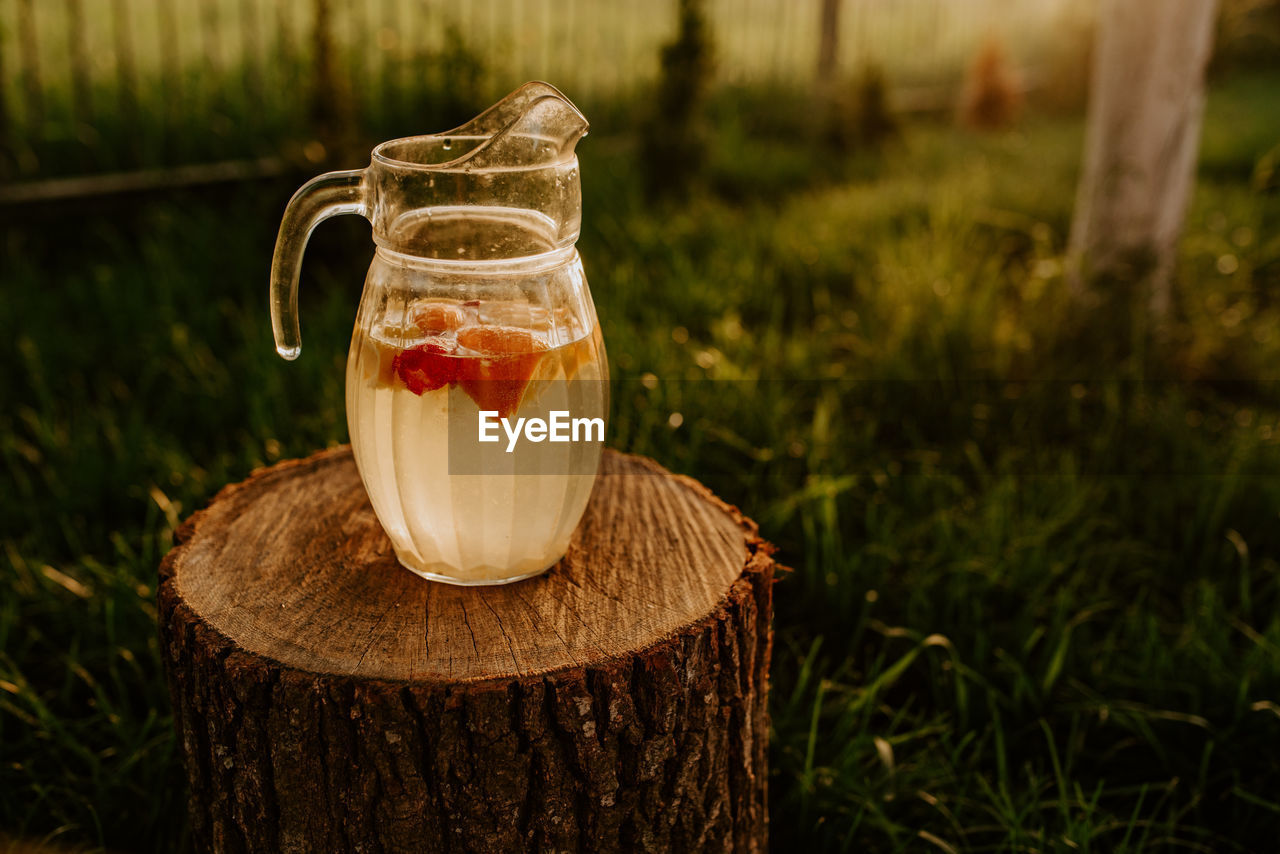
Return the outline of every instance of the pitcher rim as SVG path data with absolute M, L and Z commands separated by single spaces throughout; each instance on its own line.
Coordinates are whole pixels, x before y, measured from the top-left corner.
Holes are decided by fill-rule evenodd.
M 466 259 L 432 258 L 404 253 L 391 248 L 375 237 L 376 252 L 387 257 L 398 265 L 437 272 L 461 274 L 468 273 L 482 273 L 486 275 L 526 275 L 555 269 L 572 262 L 577 253 L 576 243 L 537 253 L 506 258 Z
M 575 151 L 570 151 L 568 156 L 554 161 L 528 166 L 491 166 L 467 168 L 465 163 L 459 163 L 470 154 L 471 148 L 454 159 L 435 164 L 425 164 L 395 158 L 385 153 L 385 149 L 396 144 L 457 139 L 486 141 L 490 136 L 437 133 L 405 136 L 381 142 L 372 149 L 371 158 L 374 163 L 394 168 L 427 172 L 447 172 L 465 174 L 482 174 L 508 172 L 533 172 L 545 169 L 562 167 L 567 164 L 576 163 L 578 159 Z M 552 137 L 539 136 L 534 138 L 555 141 Z

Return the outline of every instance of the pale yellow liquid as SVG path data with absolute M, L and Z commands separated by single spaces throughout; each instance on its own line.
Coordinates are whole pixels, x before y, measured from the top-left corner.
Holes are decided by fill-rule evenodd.
M 493 584 L 518 580 L 547 570 L 563 556 L 587 503 L 601 451 L 600 442 L 533 445 L 522 439 L 511 454 L 498 454 L 508 473 L 451 474 L 448 439 L 449 423 L 477 426 L 479 407 L 465 394 L 446 386 L 417 395 L 388 371 L 388 352 L 414 345 L 415 339 L 390 341 L 377 331 L 356 330 L 348 363 L 346 410 L 355 460 L 376 513 L 404 566 L 426 577 L 457 584 Z M 569 411 L 574 418 L 605 418 L 607 406 L 603 353 L 598 331 L 575 342 L 545 350 L 512 420 L 519 417 L 549 419 L 553 410 Z M 521 454 L 536 454 L 537 473 L 525 473 L 528 461 L 521 465 Z M 460 465 L 455 456 L 455 470 L 478 471 L 478 466 Z M 499 426 L 497 433 L 504 449 L 507 437 Z

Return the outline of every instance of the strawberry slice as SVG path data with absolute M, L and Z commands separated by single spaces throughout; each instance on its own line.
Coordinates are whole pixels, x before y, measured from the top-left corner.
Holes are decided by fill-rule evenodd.
M 445 342 L 436 339 L 399 352 L 395 356 L 393 366 L 396 374 L 410 391 L 419 396 L 428 391 L 434 391 L 458 380 L 458 360 L 452 355 L 453 349 Z
M 542 340 L 527 330 L 505 326 L 471 326 L 458 330 L 457 339 L 461 346 L 478 354 L 463 358 L 457 377 L 459 383 L 481 410 L 496 410 L 503 419 L 518 411 L 525 390 L 544 353 L 549 348 Z

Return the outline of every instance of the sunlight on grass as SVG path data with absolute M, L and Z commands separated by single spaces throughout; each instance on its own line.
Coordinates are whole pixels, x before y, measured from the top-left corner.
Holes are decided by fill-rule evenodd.
M 582 250 L 614 367 L 613 443 L 695 476 L 758 519 L 794 570 L 777 584 L 771 795 L 773 841 L 826 850 L 1249 850 L 1276 837 L 1280 772 L 1268 758 L 1280 732 L 1280 482 L 1280 400 L 1273 382 L 1280 352 L 1272 294 L 1280 281 L 1280 197 L 1249 188 L 1254 165 L 1280 137 L 1274 77 L 1234 82 L 1211 98 L 1203 171 L 1182 248 L 1181 318 L 1165 348 L 1102 364 L 1088 334 L 1065 322 L 1064 253 L 1082 131 L 1079 121 L 1033 118 L 1011 133 L 983 138 L 935 125 L 910 126 L 898 148 L 837 163 L 816 148 L 777 161 L 785 181 L 728 162 L 770 163 L 775 138 L 722 138 L 718 192 L 655 208 L 642 201 L 629 138 L 592 137 L 582 146 L 585 204 Z M 309 350 L 297 364 L 278 361 L 271 346 L 264 288 L 275 224 L 291 186 L 270 185 L 222 198 L 187 198 L 74 221 L 74 257 L 42 222 L 5 232 L 0 347 L 7 365 L 0 451 L 6 473 L 0 606 L 0 828 L 169 851 L 182 834 L 183 800 L 154 626 L 154 575 L 178 521 L 253 468 L 345 440 L 342 368 L 369 247 L 367 224 L 335 221 L 319 229 L 302 289 Z

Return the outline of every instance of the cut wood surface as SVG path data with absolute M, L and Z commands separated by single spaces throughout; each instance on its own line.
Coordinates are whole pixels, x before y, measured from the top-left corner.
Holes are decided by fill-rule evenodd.
M 222 851 L 764 850 L 771 551 L 748 519 L 692 480 L 672 475 L 651 461 L 607 451 L 589 506 L 566 557 L 547 574 L 509 586 L 461 588 L 428 582 L 400 567 L 370 507 L 347 447 L 269 468 L 227 489 L 183 526 L 161 569 L 161 629 L 178 730 L 188 771 L 194 836 L 202 849 Z

